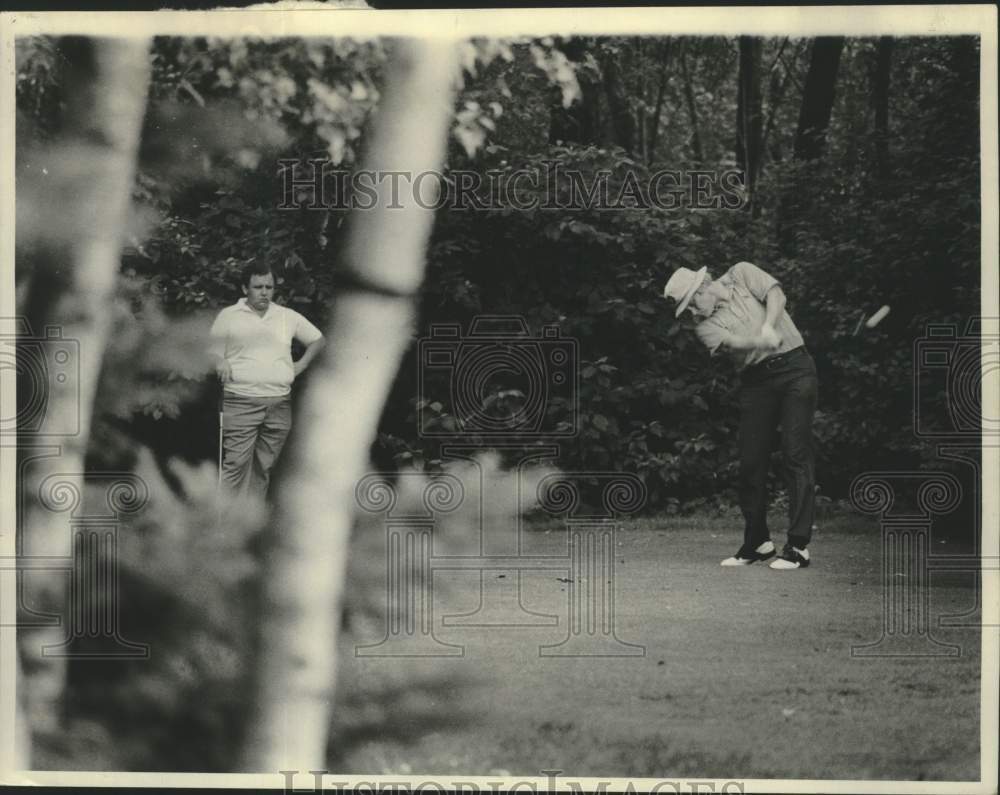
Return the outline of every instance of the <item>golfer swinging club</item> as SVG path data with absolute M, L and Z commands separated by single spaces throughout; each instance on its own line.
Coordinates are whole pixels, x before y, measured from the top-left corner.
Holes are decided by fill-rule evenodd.
M 704 267 L 697 271 L 679 267 L 665 286 L 664 297 L 675 299 L 677 318 L 689 307 L 697 320 L 696 335 L 713 355 L 725 349 L 740 372 L 740 440 L 739 503 L 746 522 L 743 543 L 735 555 L 722 561 L 722 566 L 744 566 L 776 556 L 767 523 L 767 477 L 771 449 L 779 424 L 782 430 L 782 448 L 789 503 L 789 526 L 782 554 L 770 563 L 771 569 L 796 569 L 810 565 L 809 549 L 814 514 L 814 456 L 812 426 L 818 390 L 815 365 L 785 307 L 786 298 L 777 280 L 750 262 L 738 262 L 715 282 Z
M 271 472 L 291 429 L 291 384 L 306 368 L 323 346 L 323 334 L 300 313 L 273 303 L 274 277 L 267 264 L 251 263 L 244 268 L 242 276 L 243 298 L 220 312 L 211 328 L 212 348 L 217 373 L 223 384 L 222 443 L 224 454 L 221 466 L 221 480 L 232 494 L 243 496 L 253 492 L 265 498 Z M 291 356 L 291 339 L 296 339 L 306 347 L 303 356 L 293 363 Z

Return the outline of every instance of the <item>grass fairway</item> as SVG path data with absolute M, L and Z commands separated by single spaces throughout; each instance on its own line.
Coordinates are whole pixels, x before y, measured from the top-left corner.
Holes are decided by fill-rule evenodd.
M 567 572 L 545 571 L 522 574 L 522 604 L 532 611 L 558 616 L 558 626 L 442 626 L 442 616 L 475 611 L 481 597 L 478 572 L 436 572 L 434 582 L 453 585 L 435 601 L 435 635 L 442 641 L 464 646 L 462 658 L 351 658 L 345 661 L 346 681 L 403 680 L 419 668 L 445 680 L 473 676 L 474 683 L 414 705 L 400 694 L 398 732 L 373 732 L 332 767 L 343 772 L 498 775 L 538 775 L 547 768 L 578 776 L 979 780 L 980 646 L 978 630 L 936 627 L 939 615 L 967 612 L 976 604 L 971 574 L 931 575 L 929 612 L 935 638 L 960 647 L 959 657 L 851 657 L 851 645 L 875 642 L 882 634 L 881 542 L 877 525 L 849 514 L 824 522 L 811 545 L 814 562 L 810 569 L 780 573 L 762 565 L 722 570 L 718 562 L 739 546 L 738 525 L 730 519 L 667 518 L 626 523 L 618 539 L 615 588 L 618 638 L 645 646 L 644 655 L 628 657 L 540 657 L 539 645 L 557 643 L 566 636 Z M 525 535 L 524 554 L 556 554 L 566 546 L 564 533 L 537 531 Z M 513 600 L 480 621 L 516 624 L 524 618 Z M 968 551 L 934 541 L 934 555 Z M 514 572 L 486 571 L 482 577 L 517 581 Z

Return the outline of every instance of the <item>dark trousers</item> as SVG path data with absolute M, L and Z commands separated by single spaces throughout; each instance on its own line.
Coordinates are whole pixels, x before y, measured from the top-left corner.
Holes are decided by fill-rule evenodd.
M 815 486 L 815 462 L 812 424 L 817 402 L 818 386 L 815 363 L 803 346 L 746 369 L 741 376 L 741 392 L 739 501 L 745 520 L 744 544 L 753 549 L 771 537 L 767 524 L 767 482 L 770 458 L 779 424 L 781 428 L 783 466 L 789 505 L 788 541 L 793 546 L 804 549 L 810 540 L 814 516 Z

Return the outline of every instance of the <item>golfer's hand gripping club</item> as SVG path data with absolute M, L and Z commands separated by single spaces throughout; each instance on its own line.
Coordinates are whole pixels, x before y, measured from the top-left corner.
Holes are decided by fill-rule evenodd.
M 760 346 L 766 349 L 777 349 L 780 345 L 780 337 L 774 329 L 769 323 L 764 323 L 761 329 L 761 338 L 764 344 Z

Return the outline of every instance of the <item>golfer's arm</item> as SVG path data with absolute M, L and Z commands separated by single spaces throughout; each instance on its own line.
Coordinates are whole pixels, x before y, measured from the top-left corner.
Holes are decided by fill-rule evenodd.
M 752 337 L 744 335 L 737 335 L 727 331 L 722 340 L 722 345 L 733 350 L 753 350 L 763 346 L 761 337 Z
M 773 328 L 784 309 L 786 302 L 786 298 L 781 287 L 776 284 L 767 292 L 766 299 L 766 315 L 764 324 Z

